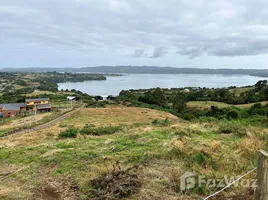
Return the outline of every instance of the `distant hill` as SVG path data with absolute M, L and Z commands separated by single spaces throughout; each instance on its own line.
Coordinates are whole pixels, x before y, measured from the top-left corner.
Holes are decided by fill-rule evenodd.
M 147 73 L 154 74 L 224 74 L 229 75 L 233 74 L 262 76 L 262 74 L 268 74 L 268 70 L 252 69 L 219 69 L 197 68 L 183 68 L 167 67 L 145 66 L 100 66 L 96 67 L 92 67 L 74 68 L 5 68 L 0 70 L 0 71 L 15 72 L 19 71 L 22 72 L 45 72 L 49 71 L 68 72 L 77 72 L 100 73 L 122 73 L 143 74 L 149 74 Z

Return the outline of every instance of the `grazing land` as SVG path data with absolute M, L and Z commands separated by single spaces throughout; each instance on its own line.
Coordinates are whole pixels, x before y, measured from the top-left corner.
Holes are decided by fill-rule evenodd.
M 180 176 L 190 170 L 210 178 L 214 177 L 221 178 L 225 175 L 242 175 L 256 166 L 258 150 L 262 148 L 268 150 L 267 139 L 268 129 L 262 126 L 251 125 L 241 126 L 240 121 L 191 122 L 182 120 L 169 113 L 151 109 L 120 106 L 108 106 L 104 108 L 85 108 L 55 126 L 29 133 L 10 137 L 0 140 L 0 199 L 97 199 L 95 189 L 100 189 L 98 182 L 105 174 L 124 174 L 124 180 L 132 193 L 125 199 L 185 199 L 194 200 L 201 199 L 216 190 L 202 186 L 202 189 L 197 187 L 187 193 L 180 192 Z M 246 199 L 252 199 L 252 194 L 243 188 L 230 188 L 227 193 L 223 193 L 222 199 L 226 196 L 242 196 Z M 76 137 L 63 139 L 58 135 L 71 129 L 78 130 Z M 103 134 L 95 135 L 90 132 L 84 132 L 80 130 L 101 130 Z M 133 166 L 137 166 L 129 175 L 119 170 L 127 169 Z M 120 199 L 124 196 L 118 192 L 113 194 Z M 226 128 L 230 129 L 228 134 L 224 134 Z M 255 174 L 251 174 L 248 178 L 254 178 Z M 121 127 L 109 131 L 113 127 Z

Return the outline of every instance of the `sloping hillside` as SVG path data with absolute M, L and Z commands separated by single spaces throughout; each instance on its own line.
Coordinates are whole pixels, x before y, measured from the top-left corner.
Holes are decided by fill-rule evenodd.
M 96 180 L 104 178 L 118 178 L 115 174 L 122 176 L 119 180 L 109 180 L 114 183 L 107 199 L 124 197 L 130 199 L 201 199 L 219 188 L 209 188 L 204 185 L 191 189 L 185 193 L 180 190 L 180 178 L 186 171 L 191 171 L 209 178 L 221 178 L 225 175 L 241 175 L 256 166 L 257 151 L 261 148 L 266 148 L 265 140 L 268 130 L 260 127 L 242 127 L 236 122 L 208 123 L 190 123 L 179 119 L 171 114 L 155 110 L 118 106 L 103 108 L 85 108 L 64 121 L 53 127 L 0 140 L 0 199 L 101 199 L 96 191 L 106 195 L 107 189 L 102 189 Z M 61 133 L 68 130 L 77 130 L 76 137 L 64 139 L 57 137 Z M 243 188 L 231 188 L 228 192 L 233 194 L 246 192 Z M 123 170 L 136 166 L 131 172 Z M 229 134 L 223 134 L 228 127 Z M 248 177 L 253 178 L 255 173 Z M 102 184 L 107 183 L 103 179 Z M 248 195 L 245 199 L 251 199 Z M 127 184 L 128 188 L 124 188 Z

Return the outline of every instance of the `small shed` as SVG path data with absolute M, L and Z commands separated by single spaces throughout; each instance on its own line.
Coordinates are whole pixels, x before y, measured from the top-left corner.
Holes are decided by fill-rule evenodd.
M 110 95 L 107 97 L 107 100 L 116 100 L 116 96 Z
M 94 100 L 98 101 L 103 100 L 102 96 L 96 96 L 95 95 Z
M 108 95 L 102 95 L 101 98 L 102 96 L 103 100 L 108 100 Z

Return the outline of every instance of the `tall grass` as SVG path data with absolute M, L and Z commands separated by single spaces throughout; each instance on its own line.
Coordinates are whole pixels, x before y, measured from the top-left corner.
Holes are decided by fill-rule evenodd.
M 122 126 L 108 126 L 104 127 L 100 127 L 96 128 L 90 127 L 85 127 L 80 130 L 80 134 L 83 135 L 96 135 L 94 136 L 108 135 L 113 134 L 122 130 Z
M 58 136 L 60 139 L 72 138 L 76 138 L 78 133 L 79 133 L 79 129 L 75 128 L 69 128 L 66 130 L 61 132 Z
M 218 131 L 223 134 L 235 134 L 241 137 L 245 136 L 247 135 L 247 131 L 245 127 L 242 125 L 236 122 L 224 122 L 226 123 L 221 123 L 219 126 L 219 127 Z

